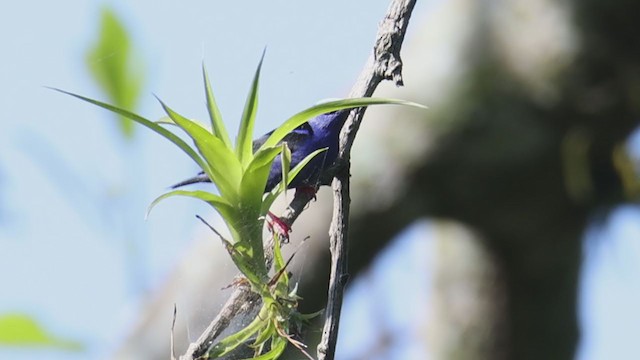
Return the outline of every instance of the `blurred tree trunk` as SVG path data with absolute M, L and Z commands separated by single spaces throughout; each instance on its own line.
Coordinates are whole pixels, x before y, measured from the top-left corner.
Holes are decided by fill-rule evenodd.
M 376 95 L 408 98 L 431 106 L 426 116 L 407 109 L 370 110 L 357 141 L 361 149 L 354 149 L 354 204 L 349 262 L 352 276 L 361 271 L 390 240 L 412 222 L 424 217 L 447 218 L 463 224 L 462 240 L 442 237 L 438 261 L 429 348 L 434 359 L 568 359 L 574 356 L 579 336 L 576 305 L 583 236 L 587 222 L 599 212 L 627 200 L 612 158 L 615 151 L 638 125 L 640 106 L 640 39 L 633 34 L 640 3 L 632 1 L 530 1 L 500 0 L 480 2 L 461 0 L 440 3 L 425 21 L 419 35 L 411 37 L 404 51 L 406 89 L 388 89 Z M 301 292 L 308 310 L 323 307 L 325 289 L 326 259 L 321 258 Z

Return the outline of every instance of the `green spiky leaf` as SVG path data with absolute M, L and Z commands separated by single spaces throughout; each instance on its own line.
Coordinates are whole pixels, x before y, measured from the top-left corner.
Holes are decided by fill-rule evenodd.
M 233 149 L 233 145 L 232 145 L 220 112 L 214 97 L 207 72 L 203 62 L 202 68 L 206 97 L 207 108 L 210 118 L 213 134 L 217 136 L 229 149 Z
M 427 108 L 423 105 L 409 101 L 383 98 L 351 98 L 339 100 L 331 101 L 315 105 L 300 112 L 294 115 L 286 121 L 272 133 L 261 147 L 270 147 L 275 145 L 281 141 L 286 135 L 302 124 L 319 115 L 339 110 L 356 108 L 365 106 L 376 105 L 403 105 L 423 108 Z
M 258 103 L 258 95 L 259 77 L 265 53 L 264 51 L 255 73 L 250 91 L 246 101 L 245 106 L 241 120 L 236 143 L 236 152 L 240 160 L 244 167 L 248 166 L 253 157 L 252 140 L 253 142 L 253 131 Z
M 237 332 L 225 338 L 209 349 L 207 353 L 209 358 L 214 358 L 221 357 L 227 354 L 250 339 L 253 336 L 260 331 L 260 329 L 268 325 L 269 318 L 268 317 L 264 305 L 259 314 L 249 325 Z
M 227 200 L 217 195 L 205 191 L 197 190 L 193 191 L 181 190 L 174 190 L 161 195 L 154 199 L 148 207 L 146 215 L 148 217 L 153 208 L 161 201 L 170 197 L 179 196 L 195 198 L 207 203 L 216 209 L 221 215 L 225 221 L 232 221 L 237 217 L 236 210 Z
M 246 278 L 256 292 L 260 293 L 259 290 L 267 277 L 267 272 L 264 260 L 263 249 L 256 251 L 256 247 L 251 245 L 252 243 L 248 241 L 240 240 L 233 244 L 232 251 L 229 252 L 235 265 Z M 247 237 L 247 231 L 242 231 L 242 236 Z
M 276 330 L 273 321 L 270 321 L 266 326 L 259 331 L 258 335 L 252 345 L 253 348 L 261 347 L 265 343 L 273 336 L 276 334 Z
M 241 182 L 242 200 L 245 205 L 255 208 L 259 211 L 262 198 L 262 194 L 264 194 L 266 185 L 274 159 L 283 149 L 279 146 L 266 148 L 257 152 L 254 158 L 245 171 Z
M 289 183 L 289 175 L 290 167 L 292 156 L 291 151 L 286 142 L 284 142 L 280 145 L 282 146 L 281 159 L 281 171 L 282 177 L 280 186 L 282 192 L 286 191 L 286 187 Z
M 300 172 L 310 161 L 321 153 L 326 151 L 328 148 L 323 148 L 315 151 L 308 155 L 301 161 L 292 169 L 288 172 L 288 176 L 287 185 L 291 183 L 297 176 Z M 263 200 L 261 212 L 262 215 L 266 214 L 271 206 L 275 200 L 281 193 L 285 191 L 287 187 L 282 180 L 281 183 L 274 188 L 271 192 L 267 194 Z
M 251 360 L 273 360 L 278 359 L 285 349 L 287 344 L 287 341 L 281 337 L 273 336 L 271 343 L 271 349 L 267 352 L 261 355 L 251 358 Z
M 51 89 L 77 98 L 110 111 L 123 116 L 136 122 L 152 130 L 173 143 L 181 149 L 203 169 L 208 169 L 208 164 L 184 141 L 175 134 L 152 121 L 149 120 L 129 111 L 106 103 L 56 88 L 49 88 Z
M 200 153 L 204 158 L 208 165 L 204 170 L 223 196 L 227 198 L 233 203 L 238 195 L 238 187 L 242 173 L 242 169 L 238 160 L 234 154 L 221 140 L 197 123 L 175 112 L 160 100 L 158 99 L 168 116 L 191 137 Z

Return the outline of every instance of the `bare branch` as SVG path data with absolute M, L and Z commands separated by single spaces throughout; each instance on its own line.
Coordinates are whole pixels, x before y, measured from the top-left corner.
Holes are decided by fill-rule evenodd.
M 340 146 L 335 175 L 332 186 L 334 191 L 334 207 L 330 233 L 331 271 L 328 294 L 328 300 L 325 316 L 322 338 L 317 350 L 318 360 L 333 359 L 337 342 L 339 323 L 344 290 L 348 278 L 347 267 L 347 238 L 349 222 L 350 196 L 350 151 L 364 114 L 365 109 L 357 109 L 352 111 L 340 134 Z M 384 19 L 379 26 L 374 52 L 368 61 L 350 95 L 352 97 L 358 97 L 371 96 L 380 82 L 384 80 L 393 80 L 398 87 L 403 85 L 401 72 L 402 64 L 399 53 L 413 8 L 416 0 L 394 0 L 391 4 Z
M 222 309 L 205 330 L 198 340 L 189 346 L 185 354 L 179 359 L 188 360 L 197 359 L 206 353 L 223 331 L 229 326 L 231 322 L 239 313 L 248 311 L 256 307 L 260 303 L 258 294 L 251 291 L 249 287 L 245 285 L 238 286 L 224 305 Z
M 171 331 L 170 340 L 170 344 L 171 360 L 176 360 L 174 342 L 174 332 L 176 319 L 177 313 L 177 307 L 175 303 L 174 302 L 174 307 L 172 319 Z

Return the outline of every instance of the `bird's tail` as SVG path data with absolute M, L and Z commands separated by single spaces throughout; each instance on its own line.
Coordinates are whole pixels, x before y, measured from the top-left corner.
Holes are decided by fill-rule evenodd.
M 174 189 L 188 185 L 198 183 L 206 182 L 210 182 L 210 179 L 203 171 L 196 176 L 185 180 L 171 186 L 172 189 Z

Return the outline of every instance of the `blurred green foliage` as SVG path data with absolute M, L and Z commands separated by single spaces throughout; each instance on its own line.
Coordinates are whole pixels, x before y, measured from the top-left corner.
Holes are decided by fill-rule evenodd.
M 129 34 L 122 23 L 111 9 L 105 7 L 101 13 L 99 36 L 87 53 L 86 59 L 87 65 L 93 77 L 112 103 L 118 107 L 133 110 L 138 102 L 144 79 L 143 68 L 133 49 Z M 119 128 L 126 139 L 131 139 L 134 133 L 133 122 L 125 117 L 119 116 Z
M 36 320 L 29 316 L 17 313 L 0 314 L 0 345 L 6 346 L 37 347 L 46 347 L 72 351 L 79 351 L 83 349 L 83 345 L 79 342 L 58 337 L 46 331 Z

